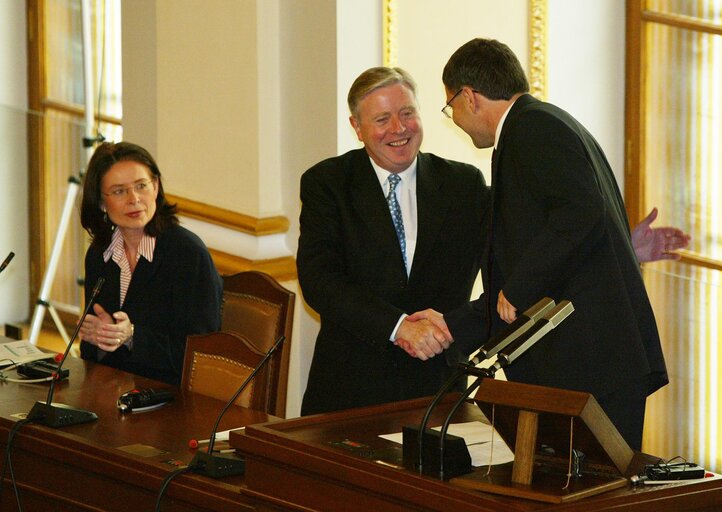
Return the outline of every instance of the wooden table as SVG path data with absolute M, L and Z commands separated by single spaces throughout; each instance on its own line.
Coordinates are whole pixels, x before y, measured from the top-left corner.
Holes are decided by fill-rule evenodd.
M 568 503 L 554 504 L 475 491 L 403 468 L 401 447 L 377 435 L 401 431 L 404 425 L 418 424 L 430 399 L 421 399 L 379 406 L 250 426 L 242 432 L 231 432 L 230 444 L 246 453 L 246 485 L 259 493 L 273 493 L 281 499 L 321 511 L 433 511 L 437 512 L 528 511 L 640 511 L 645 512 L 722 511 L 722 480 L 683 485 L 625 487 Z M 475 405 L 465 404 L 455 418 L 455 422 L 482 421 L 482 415 Z M 638 453 L 634 457 L 628 476 L 641 469 L 651 457 Z M 439 408 L 430 425 L 440 425 L 449 406 Z
M 54 401 L 95 412 L 100 418 L 95 422 L 57 429 L 34 425 L 25 425 L 20 428 L 11 449 L 12 464 L 25 511 L 123 511 L 144 512 L 153 510 L 163 480 L 172 471 L 190 462 L 195 452 L 188 447 L 189 439 L 207 439 L 224 402 L 188 393 L 182 393 L 161 383 L 77 359 L 69 359 L 65 362 L 71 377 L 56 387 Z M 185 474 L 175 478 L 164 495 L 161 509 L 170 511 L 229 510 L 303 510 L 291 504 L 248 489 L 242 476 L 217 480 L 195 475 Z M 27 413 L 36 400 L 46 400 L 48 384 L 26 384 L 3 382 L 0 386 L 0 446 L 5 456 L 9 429 L 18 421 L 17 413 Z M 116 398 L 129 389 L 149 387 L 176 391 L 176 400 L 157 410 L 123 415 L 116 409 Z M 233 406 L 220 423 L 220 431 L 269 420 L 266 414 Z M 17 511 L 9 473 L 6 469 L 0 501 L 0 511 Z
M 689 485 L 619 489 L 571 503 L 557 505 L 474 491 L 402 468 L 400 447 L 378 437 L 419 421 L 428 399 L 418 400 L 282 421 L 247 409 L 231 407 L 221 423 L 221 430 L 247 425 L 245 431 L 231 432 L 231 444 L 244 452 L 247 475 L 216 480 L 188 473 L 175 478 L 163 497 L 162 510 L 186 512 L 204 510 L 227 511 L 444 511 L 558 511 L 591 512 L 604 510 L 653 512 L 722 511 L 722 480 Z M 207 437 L 224 402 L 176 391 L 176 400 L 158 410 L 124 416 L 116 409 L 116 398 L 128 389 L 169 386 L 102 366 L 71 358 L 67 364 L 72 374 L 56 389 L 55 401 L 95 412 L 100 418 L 95 422 L 58 429 L 35 425 L 22 425 L 13 444 L 11 459 L 25 511 L 153 511 L 163 479 L 180 465 L 189 463 L 195 452 L 188 448 L 188 440 Z M 48 384 L 24 384 L 0 382 L 0 445 L 4 455 L 9 431 L 18 420 L 17 413 L 27 413 L 36 400 L 46 400 Z M 0 510 L 10 512 L 17 510 L 7 470 L 0 498 Z M 460 421 L 481 420 L 480 411 L 473 405 L 465 405 L 455 420 Z M 432 422 L 438 424 L 443 414 L 443 406 Z M 637 454 L 637 467 L 645 461 L 643 454 Z

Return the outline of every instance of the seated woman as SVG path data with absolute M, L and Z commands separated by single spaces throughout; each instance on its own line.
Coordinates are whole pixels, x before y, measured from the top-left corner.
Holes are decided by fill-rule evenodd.
M 106 279 L 91 311 L 81 326 L 81 357 L 136 374 L 177 385 L 181 380 L 186 339 L 189 334 L 201 334 L 219 330 L 222 293 L 222 282 L 205 245 L 195 234 L 178 225 L 175 205 L 170 205 L 165 198 L 159 169 L 153 158 L 144 148 L 128 142 L 106 143 L 99 145 L 89 163 L 85 178 L 81 208 L 81 223 L 90 235 L 91 243 L 85 258 L 85 298 L 87 302 L 98 279 L 102 277 Z

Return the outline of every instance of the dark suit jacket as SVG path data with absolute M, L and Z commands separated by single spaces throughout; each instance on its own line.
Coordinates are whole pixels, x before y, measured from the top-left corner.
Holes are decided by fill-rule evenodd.
M 306 302 L 320 314 L 321 323 L 302 407 L 302 415 L 434 394 L 449 374 L 449 365 L 458 361 L 462 347 L 451 345 L 454 349 L 424 362 L 410 357 L 388 340 L 401 314 L 429 308 L 444 312 L 468 301 L 482 254 L 482 239 L 488 190 L 481 173 L 472 166 L 442 159 L 430 154 L 419 154 L 417 172 L 418 235 L 412 269 L 408 280 L 386 200 L 365 150 L 359 149 L 321 162 L 305 172 L 301 179 L 300 239 L 297 260 L 299 280 Z M 470 352 L 479 340 L 471 340 L 463 352 Z
M 96 301 L 110 314 L 120 310 L 126 312 L 134 326 L 133 349 L 124 346 L 102 358 L 101 363 L 126 371 L 177 385 L 181 378 L 186 339 L 189 334 L 200 334 L 219 330 L 222 293 L 222 283 L 206 247 L 196 235 L 177 225 L 157 237 L 152 264 L 141 257 L 133 274 L 122 309 L 119 304 L 120 269 L 112 259 L 105 263 L 100 249 L 89 247 L 85 260 L 85 297 L 87 302 L 99 277 L 105 277 L 105 282 Z M 87 342 L 81 342 L 82 359 L 97 360 L 97 347 Z
M 554 106 L 524 95 L 515 102 L 503 126 L 492 171 L 493 262 L 489 295 L 495 332 L 503 323 L 495 312 L 499 289 L 520 313 L 544 296 L 572 302 L 576 311 L 505 371 L 510 380 L 590 392 L 598 397 L 623 388 L 631 380 L 649 379 L 649 394 L 668 382 L 655 320 L 631 241 L 627 216 L 615 178 L 601 148 L 585 128 L 567 113 Z M 476 336 L 479 316 L 470 315 L 467 322 L 454 322 L 450 327 L 455 337 Z M 481 310 L 483 301 L 477 301 L 476 306 Z

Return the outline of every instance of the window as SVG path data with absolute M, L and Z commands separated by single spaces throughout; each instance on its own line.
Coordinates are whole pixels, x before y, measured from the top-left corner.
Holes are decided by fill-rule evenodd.
M 83 146 L 85 99 L 83 72 L 82 9 L 81 0 L 28 0 L 29 78 L 30 218 L 31 242 L 31 296 L 34 302 L 39 295 L 43 278 L 52 252 L 70 185 L 70 177 L 79 177 L 86 164 L 87 152 Z M 91 133 L 101 132 L 108 140 L 120 140 L 122 135 L 121 121 L 122 113 L 120 22 L 120 0 L 90 0 L 91 50 L 94 77 L 91 94 L 98 126 Z M 79 221 L 78 200 L 71 214 L 67 233 L 62 241 L 62 250 L 52 288 L 49 299 L 69 325 L 74 325 L 83 300 L 82 288 L 77 283 L 83 275 L 83 263 L 86 241 Z
M 692 235 L 692 241 L 681 262 L 647 264 L 643 270 L 664 346 L 670 383 L 648 401 L 644 451 L 665 457 L 682 456 L 716 471 L 722 470 L 722 428 L 718 417 L 722 410 L 719 375 L 721 367 L 722 313 L 722 0 L 627 0 L 627 100 L 626 123 L 627 157 L 625 191 L 632 225 L 654 206 L 659 206 L 661 224 L 679 226 Z

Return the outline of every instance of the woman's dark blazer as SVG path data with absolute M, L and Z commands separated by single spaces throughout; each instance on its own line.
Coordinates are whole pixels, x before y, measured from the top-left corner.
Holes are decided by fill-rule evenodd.
M 205 245 L 195 234 L 179 225 L 162 232 L 157 238 L 152 264 L 143 258 L 138 261 L 122 309 L 119 304 L 120 269 L 112 259 L 105 263 L 100 249 L 90 246 L 85 259 L 85 296 L 87 302 L 99 277 L 105 277 L 105 282 L 96 301 L 109 313 L 125 311 L 134 325 L 133 345 L 131 350 L 124 346 L 112 353 L 106 354 L 99 362 L 119 369 L 173 384 L 180 384 L 186 339 L 189 334 L 200 334 L 219 330 L 222 293 L 222 282 Z M 91 343 L 81 342 L 82 359 L 97 360 L 97 348 Z

